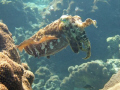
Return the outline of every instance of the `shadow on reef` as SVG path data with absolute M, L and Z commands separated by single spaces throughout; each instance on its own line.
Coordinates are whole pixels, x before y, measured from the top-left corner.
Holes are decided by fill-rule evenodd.
M 30 71 L 28 70 L 28 66 L 25 64 L 21 64 L 20 60 L 19 55 L 17 52 L 17 51 L 13 42 L 12 35 L 9 31 L 6 25 L 2 23 L 0 23 L 0 90 L 32 90 L 31 86 L 34 79 L 34 74 Z

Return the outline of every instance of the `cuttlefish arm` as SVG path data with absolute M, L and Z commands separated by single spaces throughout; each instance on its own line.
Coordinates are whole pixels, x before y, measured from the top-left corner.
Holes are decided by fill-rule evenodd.
M 57 39 L 58 39 L 56 36 L 47 35 L 43 36 L 39 41 L 36 41 L 31 38 L 22 42 L 21 44 L 17 46 L 18 49 L 21 53 L 25 47 L 30 45 L 33 44 L 39 44 L 50 40 Z
M 84 50 L 87 54 L 88 55 L 84 58 L 82 59 L 86 59 L 90 58 L 91 54 L 91 48 L 90 41 L 88 40 L 85 41 L 87 42 L 83 42 L 84 46 L 85 46 Z
M 89 18 L 87 19 L 82 23 L 82 27 L 84 28 L 92 24 L 97 28 L 97 21 L 95 20 L 93 20 Z
M 79 47 L 77 43 L 74 39 L 69 39 L 68 41 L 71 48 L 74 53 L 78 53 L 79 51 Z

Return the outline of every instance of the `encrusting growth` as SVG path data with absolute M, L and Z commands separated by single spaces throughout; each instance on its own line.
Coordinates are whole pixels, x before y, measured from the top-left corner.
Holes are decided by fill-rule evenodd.
M 28 70 L 28 66 L 26 64 L 22 64 L 22 66 L 20 60 L 19 55 L 13 42 L 12 35 L 9 31 L 6 25 L 2 23 L 0 23 L 0 90 L 32 90 L 31 86 L 34 79 L 34 74 L 30 71 Z

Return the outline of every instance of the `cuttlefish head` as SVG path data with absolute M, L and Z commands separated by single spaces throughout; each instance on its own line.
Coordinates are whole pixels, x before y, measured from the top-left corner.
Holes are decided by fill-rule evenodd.
M 64 27 L 68 27 L 69 25 L 72 21 L 71 22 L 72 16 L 68 15 L 62 15 L 59 20 L 60 21 L 59 26 L 59 30 L 63 30 Z
M 81 17 L 77 16 L 63 15 L 62 17 L 61 15 L 59 26 L 59 30 L 63 30 L 64 34 L 65 35 L 68 42 L 71 48 L 74 53 L 79 53 L 80 49 L 81 51 L 85 51 L 87 54 L 87 56 L 83 59 L 88 59 L 91 55 L 91 48 L 90 43 L 86 35 L 84 28 L 90 25 L 90 24 L 94 24 L 93 21 L 94 20 L 88 19 L 84 22 L 82 22 Z M 84 46 L 86 48 L 83 48 L 83 44 Z
M 63 29 L 68 27 L 69 28 L 71 26 L 76 28 L 80 28 L 76 30 L 83 31 L 84 29 L 84 27 L 82 23 L 83 23 L 81 19 L 81 17 L 76 15 L 77 16 L 66 15 L 62 15 L 59 20 L 60 21 L 59 26 L 59 30 L 63 30 Z

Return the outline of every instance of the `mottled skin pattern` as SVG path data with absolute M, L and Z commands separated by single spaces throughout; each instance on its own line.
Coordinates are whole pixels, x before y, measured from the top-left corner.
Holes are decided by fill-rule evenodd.
M 88 59 L 91 55 L 91 47 L 90 42 L 86 35 L 84 28 L 92 24 L 95 26 L 96 26 L 96 21 L 94 20 L 88 19 L 87 18 L 85 22 L 82 22 L 80 17 L 78 16 L 63 15 L 62 17 L 61 15 L 61 18 L 48 25 L 44 28 L 39 30 L 36 34 L 31 37 L 30 39 L 35 40 L 33 41 L 38 42 L 45 36 L 54 36 L 58 39 L 45 40 L 47 41 L 41 43 L 35 44 L 31 44 L 27 46 L 24 47 L 24 49 L 27 53 L 36 57 L 47 56 L 49 59 L 50 55 L 53 55 L 58 52 L 65 48 L 69 45 L 70 45 L 70 46 L 73 51 L 73 52 L 77 53 L 81 50 L 86 52 L 87 54 L 87 56 L 83 59 Z M 84 49 L 83 47 L 84 44 Z M 21 44 L 23 44 L 22 42 Z

